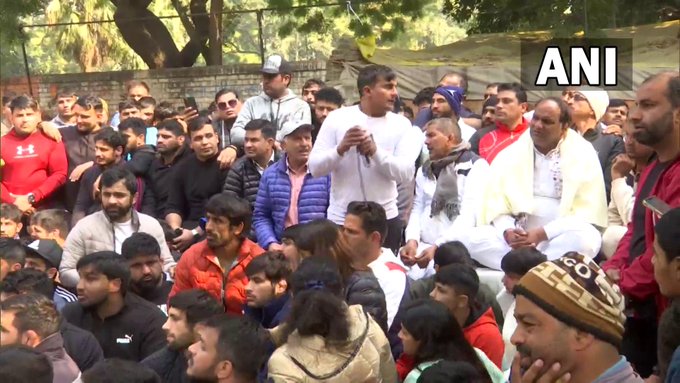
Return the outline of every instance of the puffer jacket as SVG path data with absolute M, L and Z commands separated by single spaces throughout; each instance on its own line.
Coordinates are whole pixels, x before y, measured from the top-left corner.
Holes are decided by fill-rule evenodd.
M 322 382 L 329 383 L 352 382 L 374 382 L 393 383 L 398 381 L 396 370 L 389 343 L 384 333 L 380 328 L 359 305 L 348 306 L 348 314 L 350 327 L 348 343 L 344 344 L 334 344 L 329 347 L 321 336 L 302 336 L 296 331 L 289 335 L 287 342 L 276 350 L 269 360 L 268 365 L 269 378 L 275 383 L 284 382 Z
M 207 239 L 192 246 L 184 252 L 176 268 L 174 285 L 170 293 L 169 298 L 182 291 L 192 289 L 203 289 L 224 303 L 227 314 L 243 315 L 243 307 L 246 302 L 245 287 L 248 282 L 245 269 L 253 258 L 262 254 L 264 250 L 248 239 L 244 239 L 235 262 L 229 270 L 226 279 L 222 267 L 213 251 L 207 244 Z
M 284 123 L 288 121 L 299 121 L 306 124 L 311 124 L 311 109 L 308 103 L 296 96 L 289 88 L 285 95 L 280 98 L 275 100 L 271 98 L 263 92 L 256 96 L 247 99 L 243 105 L 239 114 L 230 131 L 230 140 L 233 145 L 239 146 L 243 146 L 245 135 L 245 125 L 253 119 L 264 119 L 271 122 L 280 130 Z
M 235 162 L 229 171 L 225 180 L 224 188 L 224 192 L 231 192 L 242 198 L 246 199 L 254 210 L 254 207 L 258 191 L 261 176 L 253 160 L 246 157 L 242 157 Z
M 291 195 L 291 184 L 287 169 L 287 158 L 285 154 L 280 160 L 265 170 L 260 182 L 253 215 L 253 224 L 259 245 L 266 250 L 270 244 L 280 242 L 286 217 L 289 208 Z M 314 177 L 309 172 L 305 177 L 298 200 L 298 223 L 304 223 L 321 218 L 325 218 L 329 203 L 330 193 L 330 176 Z
M 361 305 L 373 318 L 383 331 L 387 334 L 388 328 L 387 324 L 388 320 L 385 295 L 377 279 L 371 270 L 365 271 L 355 271 L 345 282 L 345 301 L 350 305 Z
M 78 282 L 79 276 L 76 267 L 78 260 L 88 254 L 100 251 L 115 251 L 116 245 L 113 224 L 102 210 L 82 218 L 69 233 L 64 244 L 63 254 L 59 269 L 62 284 L 67 287 L 74 288 Z M 164 271 L 168 272 L 176 264 L 167 245 L 164 233 L 159 223 L 155 218 L 138 212 L 132 209 L 132 225 L 135 232 L 143 232 L 151 235 L 156 239 L 160 247 Z

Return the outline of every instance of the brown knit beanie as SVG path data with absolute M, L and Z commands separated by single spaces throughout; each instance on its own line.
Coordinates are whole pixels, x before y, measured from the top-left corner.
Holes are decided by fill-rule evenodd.
M 589 257 L 571 251 L 559 259 L 545 262 L 535 267 L 522 277 L 513 290 L 513 294 L 523 296 L 560 321 L 570 326 L 591 334 L 619 348 L 623 337 L 625 317 L 623 313 L 625 302 L 618 286 L 609 279 L 601 268 Z

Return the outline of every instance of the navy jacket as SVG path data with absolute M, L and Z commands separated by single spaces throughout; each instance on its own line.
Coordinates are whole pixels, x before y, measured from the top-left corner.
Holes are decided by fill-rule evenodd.
M 266 250 L 270 244 L 280 242 L 287 213 L 289 208 L 291 195 L 291 184 L 287 169 L 287 156 L 284 155 L 281 159 L 265 170 L 260 181 L 253 217 L 253 224 L 260 247 Z M 298 219 L 300 224 L 321 218 L 325 218 L 329 203 L 330 189 L 330 175 L 316 178 L 309 173 L 305 177 L 298 201 Z

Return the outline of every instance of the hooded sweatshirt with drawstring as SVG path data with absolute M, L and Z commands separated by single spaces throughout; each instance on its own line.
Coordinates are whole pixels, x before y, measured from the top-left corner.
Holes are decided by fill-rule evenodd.
M 257 96 L 252 97 L 245 101 L 230 132 L 231 144 L 238 146 L 243 146 L 245 135 L 245 127 L 247 123 L 254 119 L 264 119 L 274 123 L 279 131 L 286 121 L 299 121 L 306 124 L 311 124 L 311 110 L 309 104 L 295 95 L 290 89 L 287 89 L 286 94 L 278 99 L 273 99 L 263 92 Z

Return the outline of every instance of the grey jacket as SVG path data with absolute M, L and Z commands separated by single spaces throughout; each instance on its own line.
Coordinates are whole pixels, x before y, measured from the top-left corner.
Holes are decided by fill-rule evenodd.
M 100 251 L 115 251 L 115 239 L 113 225 L 103 211 L 98 211 L 80 220 L 67 236 L 64 246 L 62 259 L 59 269 L 62 285 L 73 288 L 78 282 L 79 278 L 76 266 L 79 259 L 88 254 Z M 165 272 L 176 265 L 165 240 L 164 232 L 157 220 L 150 216 L 132 210 L 132 224 L 135 232 L 144 232 L 154 237 L 159 243 Z
M 311 124 L 311 111 L 310 106 L 306 102 L 299 98 L 289 89 L 286 95 L 276 100 L 272 99 L 263 92 L 260 95 L 252 97 L 245 101 L 239 114 L 230 131 L 231 142 L 233 145 L 242 146 L 245 138 L 245 125 L 250 121 L 254 119 L 264 119 L 270 121 L 276 125 L 279 131 L 285 122 L 295 120 L 299 120 L 304 123 Z
M 56 332 L 42 340 L 35 348 L 38 351 L 48 357 L 53 367 L 53 383 L 71 383 L 79 377 L 80 371 L 78 367 L 71 357 L 65 352 L 63 339 L 60 333 Z

